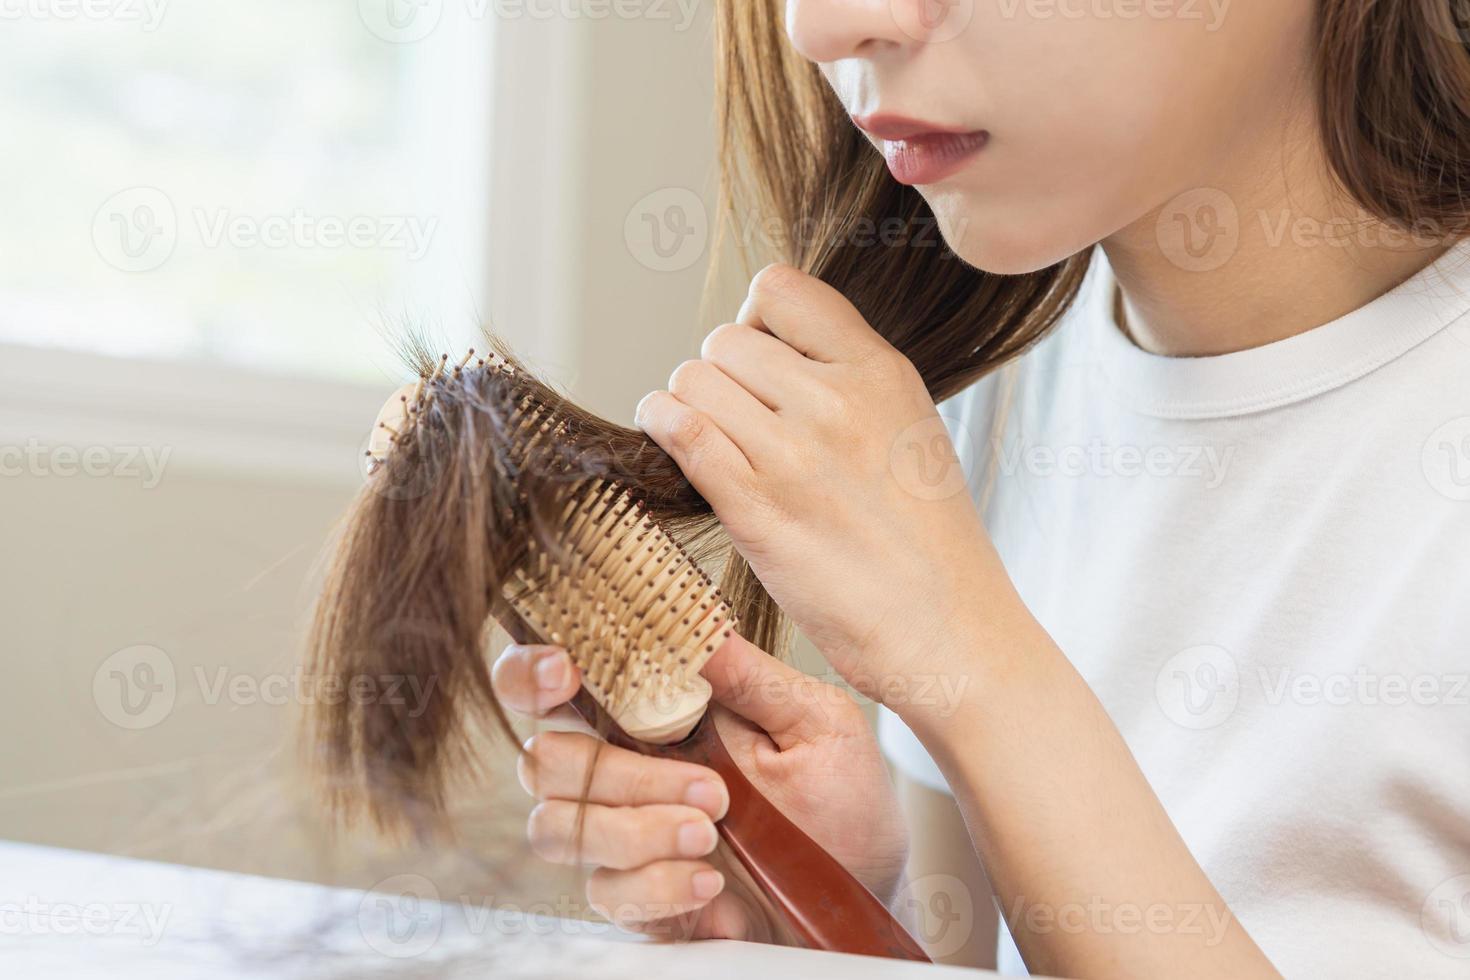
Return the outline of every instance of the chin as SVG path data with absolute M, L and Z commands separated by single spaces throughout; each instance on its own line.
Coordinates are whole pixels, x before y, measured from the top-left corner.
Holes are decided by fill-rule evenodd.
M 926 189 L 925 196 L 936 216 L 939 230 L 948 246 L 962 261 L 982 271 L 998 275 L 1020 275 L 1045 269 L 1094 245 L 1101 236 L 1087 235 L 1082 223 L 1063 214 L 1050 214 L 1045 204 L 1019 202 L 1013 198 L 1003 205 L 992 199 L 981 202 L 964 193 L 934 188 Z

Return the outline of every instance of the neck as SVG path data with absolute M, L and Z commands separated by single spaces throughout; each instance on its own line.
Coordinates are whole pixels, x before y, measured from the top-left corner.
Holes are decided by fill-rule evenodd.
M 1450 242 L 1395 229 L 1367 215 L 1337 187 L 1322 152 L 1311 107 L 1302 105 L 1289 117 L 1265 127 L 1255 146 L 1244 146 L 1218 170 L 1187 191 L 1102 243 L 1121 288 L 1121 322 L 1136 346 L 1166 356 L 1210 356 L 1261 346 L 1310 330 L 1361 307 L 1422 270 L 1447 250 Z

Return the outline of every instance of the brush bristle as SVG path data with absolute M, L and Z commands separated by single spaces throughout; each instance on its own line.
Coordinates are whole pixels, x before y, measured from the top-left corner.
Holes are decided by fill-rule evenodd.
M 715 586 L 672 539 L 617 485 L 598 480 L 571 498 L 557 525 L 562 533 L 555 551 L 536 547 L 508 599 L 520 615 L 545 641 L 564 647 L 582 672 L 584 686 L 629 736 L 659 745 L 684 739 L 704 713 L 711 691 L 699 673 L 729 629 L 733 615 Z
M 718 589 L 692 559 L 615 481 L 579 474 L 575 462 L 558 453 L 558 436 L 567 422 L 538 401 L 526 387 L 513 383 L 503 394 L 509 400 L 508 449 L 515 473 L 515 505 L 506 518 L 534 523 L 539 531 L 503 589 L 506 603 L 545 642 L 564 647 L 582 672 L 584 686 L 627 735 L 653 744 L 670 744 L 687 736 L 707 708 L 711 690 L 699 672 L 733 627 L 733 613 Z M 472 372 L 491 372 L 498 379 L 517 381 L 516 365 L 491 352 L 489 361 L 467 369 L 470 357 L 451 367 L 447 355 L 416 385 L 397 390 L 380 413 L 369 455 L 380 465 L 408 430 L 418 425 L 452 373 L 457 384 L 473 384 Z

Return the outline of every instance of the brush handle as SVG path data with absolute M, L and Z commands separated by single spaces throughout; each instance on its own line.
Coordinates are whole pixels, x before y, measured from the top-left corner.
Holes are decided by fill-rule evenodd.
M 930 957 L 878 899 L 842 865 L 784 815 L 751 784 L 724 746 L 709 711 L 685 740 L 671 746 L 656 746 L 628 737 L 583 686 L 569 704 L 594 731 L 601 732 L 609 743 L 646 755 L 676 759 L 706 766 L 721 775 L 731 800 L 726 816 L 716 825 L 721 838 L 800 941 L 810 949 L 929 962 Z M 497 618 L 514 641 L 523 644 L 544 642 L 512 609 Z
M 596 730 L 606 729 L 608 742 L 646 755 L 676 759 L 706 766 L 721 775 L 731 799 L 726 817 L 716 825 L 722 839 L 807 948 L 927 962 L 931 959 L 882 903 L 842 865 L 785 816 L 749 782 L 724 745 L 708 712 L 688 738 L 672 746 L 654 746 L 630 738 L 610 720 L 584 688 L 571 703 L 574 709 Z

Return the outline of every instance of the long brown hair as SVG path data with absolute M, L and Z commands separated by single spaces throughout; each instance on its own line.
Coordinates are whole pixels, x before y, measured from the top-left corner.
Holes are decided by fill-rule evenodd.
M 533 534 L 555 533 L 533 520 L 556 475 L 593 475 L 621 482 L 702 559 L 723 565 L 723 587 L 747 637 L 772 653 L 783 649 L 787 632 L 780 612 L 745 563 L 725 545 L 708 507 L 669 459 L 641 433 L 595 418 L 528 374 L 472 367 L 435 374 L 422 410 L 353 506 L 331 565 L 310 638 L 309 669 L 335 690 L 365 678 L 409 678 L 432 696 L 410 707 L 387 698 L 319 698 L 306 745 L 330 782 L 333 810 L 345 814 L 364 809 L 382 828 L 427 831 L 441 827 L 448 776 L 475 773 L 478 722 L 511 730 L 492 692 L 485 653 L 487 627 L 507 614 L 500 591 Z M 1002 277 L 968 267 L 931 235 L 935 219 L 920 194 L 890 178 L 881 159 L 850 122 L 816 68 L 789 48 L 776 0 L 719 0 L 717 30 L 723 212 L 728 228 L 755 217 L 774 235 L 767 255 L 801 267 L 844 293 L 877 331 L 912 361 L 938 402 L 1027 350 L 1048 331 L 1075 297 L 1088 265 L 1088 252 L 1032 274 Z M 1400 224 L 1459 221 L 1464 214 L 1470 137 L 1470 60 L 1444 0 L 1320 0 L 1319 99 L 1328 156 L 1343 188 L 1378 218 Z M 554 459 L 527 468 L 515 417 L 528 398 L 560 420 Z M 872 230 L 896 224 L 912 234 L 875 244 Z M 427 376 L 436 364 L 419 350 L 414 364 Z

